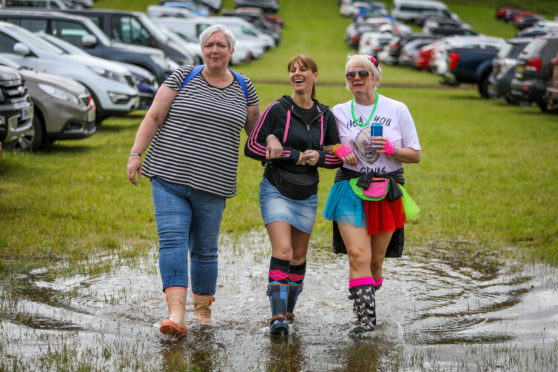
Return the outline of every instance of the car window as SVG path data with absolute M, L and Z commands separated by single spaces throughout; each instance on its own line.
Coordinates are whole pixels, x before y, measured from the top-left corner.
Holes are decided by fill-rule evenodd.
M 0 33 L 0 52 L 3 53 L 9 53 L 13 54 L 14 53 L 13 48 L 17 41 L 11 37 L 3 33 Z
M 149 46 L 150 42 L 149 34 L 136 19 L 130 16 L 123 16 L 121 17 L 112 17 L 111 22 L 111 30 L 113 39 L 123 43 Z
M 18 25 L 33 32 L 46 31 L 47 27 L 47 20 L 43 19 L 20 19 Z
M 198 37 L 202 32 L 210 26 L 210 25 L 206 23 L 201 23 L 203 24 L 197 24 L 196 27 L 196 32 Z
M 101 27 L 101 21 L 99 16 L 91 15 L 87 15 L 88 18 L 92 21 L 99 27 Z
M 59 4 L 58 3 L 54 1 L 50 1 L 49 4 L 50 8 L 53 9 L 59 9 L 61 8 Z
M 78 46 L 82 46 L 82 37 L 87 35 L 91 35 L 81 24 L 74 22 L 64 21 L 60 21 L 56 20 L 52 22 L 52 35 L 53 35 L 72 44 L 73 45 Z

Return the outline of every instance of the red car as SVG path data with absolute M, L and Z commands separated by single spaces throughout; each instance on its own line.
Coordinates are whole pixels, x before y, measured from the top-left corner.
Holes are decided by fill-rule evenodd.
M 506 7 L 501 7 L 496 10 L 495 16 L 498 20 L 499 19 L 503 20 L 506 15 L 507 11 L 511 10 L 512 11 L 518 11 L 520 10 L 512 7 L 504 6 Z
M 553 75 L 550 84 L 546 89 L 547 105 L 547 109 L 550 111 L 558 111 L 558 55 L 552 59 L 553 69 Z
M 433 52 L 439 41 L 434 41 L 433 43 L 425 46 L 419 49 L 418 55 L 415 64 L 418 69 L 425 70 L 429 70 Z

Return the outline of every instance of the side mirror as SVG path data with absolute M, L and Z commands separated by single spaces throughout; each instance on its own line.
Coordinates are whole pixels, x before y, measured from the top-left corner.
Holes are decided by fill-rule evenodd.
M 84 47 L 92 47 L 96 46 L 98 42 L 97 38 L 93 35 L 87 34 L 89 35 L 85 35 L 81 38 L 81 42 Z
M 30 54 L 32 54 L 31 53 L 28 47 L 25 45 L 21 43 L 16 43 L 13 48 L 14 53 L 21 56 L 26 56 Z

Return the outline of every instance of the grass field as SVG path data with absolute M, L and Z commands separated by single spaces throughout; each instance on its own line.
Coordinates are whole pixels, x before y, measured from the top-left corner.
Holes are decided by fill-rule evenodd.
M 483 100 L 474 89 L 439 89 L 436 76 L 407 69 L 386 66 L 380 92 L 406 103 L 414 117 L 423 149 L 421 163 L 405 167 L 408 189 L 422 209 L 419 221 L 408 226 L 407 247 L 466 240 L 486 249 L 496 249 L 516 257 L 528 256 L 558 265 L 558 198 L 555 193 L 558 177 L 558 116 L 540 113 L 538 109 L 508 105 L 503 102 Z M 38 153 L 4 152 L 0 159 L 0 272 L 14 274 L 16 268 L 48 264 L 66 260 L 71 263 L 99 255 L 117 253 L 124 257 L 144 254 L 156 245 L 156 231 L 151 202 L 149 180 L 143 179 L 139 186 L 133 187 L 126 178 L 125 165 L 135 133 L 145 112 L 137 111 L 127 116 L 106 120 L 93 137 L 78 141 L 59 141 Z M 301 1 L 281 0 L 281 15 L 286 21 L 282 44 L 259 60 L 236 69 L 253 79 L 259 94 L 262 108 L 281 95 L 291 93 L 288 84 L 265 84 L 270 80 L 287 81 L 286 63 L 294 54 L 303 53 L 313 56 L 319 64 L 320 78 L 317 90 L 320 101 L 330 105 L 350 99 L 350 94 L 343 86 L 344 63 L 349 50 L 343 42 L 343 31 L 351 21 L 339 15 L 336 1 L 305 0 Z M 240 156 L 238 195 L 228 201 L 222 231 L 237 236 L 255 229 L 262 229 L 256 192 L 262 171 L 258 162 Z M 505 34 L 506 26 L 493 18 L 494 7 L 483 7 L 480 1 L 473 7 L 451 0 L 449 5 L 476 28 L 473 19 L 478 14 L 479 25 Z M 312 244 L 328 249 L 330 224 L 322 218 L 318 218 Z M 97 7 L 143 9 L 156 1 L 126 2 L 98 0 Z M 321 175 L 319 212 L 323 207 L 333 176 L 333 171 L 322 171 Z M 533 2 L 556 10 L 554 2 Z M 406 84 L 432 86 L 420 89 L 400 86 Z M 224 6 L 230 8 L 233 1 L 227 0 Z

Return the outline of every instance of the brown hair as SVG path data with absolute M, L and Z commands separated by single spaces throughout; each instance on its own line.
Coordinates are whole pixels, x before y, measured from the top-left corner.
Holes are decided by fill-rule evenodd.
M 300 54 L 295 56 L 289 61 L 287 70 L 290 71 L 291 67 L 296 63 L 307 68 L 308 68 L 314 73 L 318 72 L 318 68 L 316 62 L 310 57 L 306 55 L 300 55 Z M 315 83 L 312 88 L 311 98 L 314 99 L 316 98 L 315 87 Z

